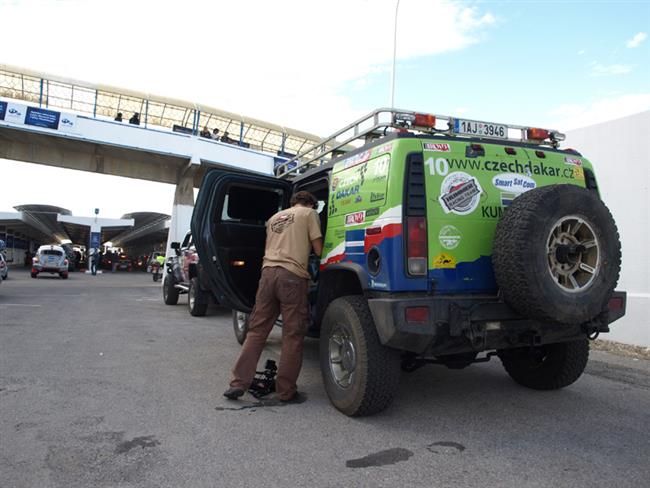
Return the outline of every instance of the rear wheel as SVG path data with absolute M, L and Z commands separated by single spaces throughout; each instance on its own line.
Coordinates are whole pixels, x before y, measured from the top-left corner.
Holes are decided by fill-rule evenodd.
M 175 288 L 175 280 L 171 274 L 167 274 L 164 278 L 163 283 L 163 295 L 164 303 L 168 305 L 176 305 L 178 302 L 179 290 Z
M 233 326 L 236 339 L 241 346 L 245 341 L 248 330 L 248 324 L 249 314 L 240 311 L 232 310 Z
M 538 390 L 553 390 L 562 388 L 575 382 L 582 374 L 587 364 L 589 352 L 589 344 L 587 338 L 574 341 L 550 344 L 539 346 L 502 350 L 498 353 L 505 369 L 514 381 L 526 387 Z
M 189 311 L 192 316 L 203 316 L 206 314 L 208 305 L 206 296 L 200 288 L 198 277 L 193 277 L 190 281 L 188 293 L 188 305 Z
M 33 272 L 32 270 L 31 275 L 32 278 L 37 278 L 38 274 L 37 272 Z
M 400 372 L 400 357 L 398 352 L 382 345 L 379 340 L 371 314 L 365 299 L 359 296 L 345 296 L 334 300 L 328 307 L 324 316 L 320 339 L 320 366 L 327 394 L 333 405 L 348 416 L 364 416 L 380 412 L 390 405 L 398 388 Z

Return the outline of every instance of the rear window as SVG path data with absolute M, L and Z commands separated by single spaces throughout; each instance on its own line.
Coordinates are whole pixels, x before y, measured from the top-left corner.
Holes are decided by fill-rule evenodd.
M 233 185 L 229 189 L 224 202 L 224 210 L 222 216 L 222 220 L 235 220 L 262 224 L 282 208 L 282 192 L 276 189 L 268 190 Z
M 63 253 L 61 251 L 53 250 L 44 250 L 40 253 L 44 255 L 49 255 L 62 256 Z

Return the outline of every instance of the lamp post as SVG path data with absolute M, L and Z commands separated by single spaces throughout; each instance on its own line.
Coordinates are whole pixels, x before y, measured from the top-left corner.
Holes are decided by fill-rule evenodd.
M 395 80 L 396 54 L 397 32 L 398 11 L 400 3 L 400 0 L 397 0 L 395 10 L 394 22 L 393 57 L 391 79 L 391 86 L 390 105 L 391 109 L 394 108 L 394 102 Z

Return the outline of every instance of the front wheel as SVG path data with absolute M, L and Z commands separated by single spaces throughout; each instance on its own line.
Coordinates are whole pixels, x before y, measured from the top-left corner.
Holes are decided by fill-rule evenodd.
M 158 282 L 160 278 L 160 274 L 156 272 L 154 272 L 152 276 L 154 282 Z
M 581 339 L 575 341 L 503 350 L 497 352 L 505 369 L 514 381 L 529 388 L 539 390 L 553 390 L 562 388 L 575 382 L 582 374 L 587 364 L 589 352 L 589 343 L 587 339 Z
M 249 314 L 240 311 L 232 310 L 233 326 L 236 339 L 241 346 L 245 341 L 248 330 L 248 326 Z
M 178 302 L 179 290 L 175 288 L 175 284 L 173 276 L 170 274 L 164 278 L 162 289 L 163 287 L 163 295 L 164 303 L 168 305 L 176 305 Z
M 400 372 L 400 357 L 398 352 L 382 345 L 377 334 L 372 316 L 365 299 L 359 296 L 344 296 L 335 300 L 328 306 L 323 319 L 320 341 L 320 366 L 327 394 L 333 405 L 344 414 L 351 416 L 363 416 L 378 413 L 390 405 L 398 388 Z
M 198 278 L 193 276 L 190 281 L 188 293 L 188 305 L 189 311 L 192 316 L 205 316 L 208 305 L 205 293 L 201 291 Z
M 37 278 L 38 274 L 37 272 L 31 272 L 31 277 L 33 278 Z

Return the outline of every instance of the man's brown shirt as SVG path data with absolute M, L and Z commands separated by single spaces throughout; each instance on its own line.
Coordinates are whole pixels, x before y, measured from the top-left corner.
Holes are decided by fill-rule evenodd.
M 318 215 L 314 209 L 300 206 L 295 206 L 276 213 L 267 221 L 266 228 L 267 235 L 263 267 L 280 266 L 303 278 L 309 278 L 308 269 L 308 260 L 312 247 L 311 241 L 322 237 Z

